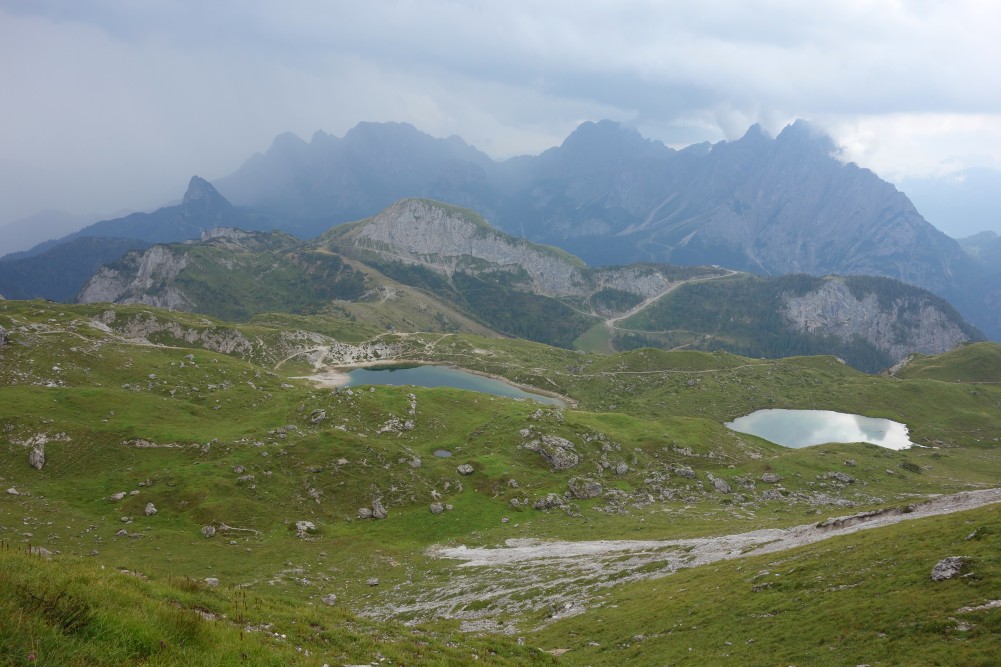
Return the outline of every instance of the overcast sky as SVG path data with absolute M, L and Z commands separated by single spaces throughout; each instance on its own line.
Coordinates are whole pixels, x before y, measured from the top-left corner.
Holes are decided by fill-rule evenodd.
M 824 126 L 848 158 L 895 182 L 907 177 L 943 176 L 970 167 L 1001 167 L 1001 3 L 994 0 L 683 0 L 367 0 L 363 3 L 334 0 L 0 0 L 0 223 L 49 208 L 89 214 L 151 208 L 180 197 L 191 175 L 221 178 L 286 130 L 308 139 L 318 129 L 340 136 L 360 121 L 406 121 L 437 137 L 458 135 L 495 158 L 537 153 L 562 141 L 581 121 L 607 118 L 634 124 L 645 135 L 675 146 L 737 138 L 755 121 L 774 134 L 797 117 Z

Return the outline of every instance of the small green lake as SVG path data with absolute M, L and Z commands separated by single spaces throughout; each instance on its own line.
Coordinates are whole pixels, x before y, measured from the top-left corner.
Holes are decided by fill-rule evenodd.
M 425 387 L 448 387 L 518 399 L 529 399 L 548 404 L 564 406 L 564 401 L 553 397 L 527 392 L 515 386 L 497 379 L 482 376 L 452 368 L 430 365 L 409 365 L 405 366 L 383 366 L 354 369 L 347 373 L 348 378 L 347 387 L 363 385 L 385 385 L 398 386 L 409 385 Z
M 827 443 L 869 443 L 890 449 L 898 450 L 910 448 L 914 444 L 909 439 L 907 426 L 891 420 L 823 410 L 764 409 L 724 424 L 732 430 L 757 436 L 785 447 L 798 448 Z

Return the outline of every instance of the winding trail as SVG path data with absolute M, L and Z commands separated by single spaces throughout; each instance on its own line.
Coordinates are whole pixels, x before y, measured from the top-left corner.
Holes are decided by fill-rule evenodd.
M 664 332 L 647 332 L 630 329 L 626 329 L 616 326 L 617 323 L 639 313 L 671 292 L 684 285 L 726 278 L 736 275 L 741 272 L 730 269 L 721 269 L 727 273 L 700 278 L 687 279 L 671 285 L 661 292 L 646 299 L 624 313 L 618 316 L 606 319 L 604 323 L 607 328 L 616 330 L 627 331 L 634 331 L 640 333 L 666 333 Z

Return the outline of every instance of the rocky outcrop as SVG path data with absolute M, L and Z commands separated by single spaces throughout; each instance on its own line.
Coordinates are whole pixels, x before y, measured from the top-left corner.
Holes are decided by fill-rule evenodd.
M 186 254 L 162 245 L 157 245 L 143 252 L 133 250 L 113 265 L 102 267 L 86 284 L 77 297 L 79 303 L 113 302 L 118 303 L 133 303 L 178 310 L 191 309 L 195 304 L 182 293 L 173 283 L 189 262 Z
M 320 241 L 342 250 L 359 249 L 377 254 L 386 259 L 416 264 L 446 275 L 459 271 L 473 275 L 499 272 L 508 274 L 508 283 L 520 289 L 548 296 L 586 296 L 604 289 L 620 290 L 647 298 L 661 293 L 673 285 L 672 277 L 656 265 L 641 265 L 596 269 L 587 269 L 583 261 L 553 247 L 537 245 L 495 229 L 477 213 L 434 201 L 419 199 L 402 199 L 371 218 L 332 230 Z
M 316 527 L 313 522 L 306 520 L 299 520 L 294 523 L 295 535 L 301 539 L 304 539 L 311 535 L 316 533 Z
M 797 331 L 814 335 L 833 336 L 845 341 L 859 337 L 898 360 L 912 353 L 937 354 L 948 351 L 976 337 L 953 309 L 938 298 L 922 290 L 909 289 L 907 293 L 895 298 L 879 295 L 874 291 L 862 294 L 860 289 L 852 290 L 846 278 L 830 277 L 817 289 L 803 295 L 785 294 L 783 315 Z
M 580 456 L 576 451 L 574 443 L 559 436 L 543 436 L 539 439 L 532 441 L 523 446 L 527 449 L 539 452 L 554 470 L 565 470 L 576 466 L 580 461 Z
M 176 340 L 197 345 L 209 350 L 226 354 L 249 354 L 253 348 L 253 343 L 240 332 L 234 329 L 219 327 L 200 328 L 186 327 L 175 321 L 157 318 L 153 315 L 136 316 L 118 321 L 114 311 L 109 310 L 102 315 L 100 321 L 106 325 L 113 323 L 116 332 L 133 339 L 147 340 L 157 335 L 167 334 Z
M 383 255 L 387 258 L 418 264 L 445 274 L 459 270 L 473 274 L 483 271 L 505 271 L 522 280 L 531 291 L 551 296 L 574 295 L 587 291 L 587 282 L 583 277 L 584 262 L 551 248 L 540 246 L 495 230 L 474 212 L 423 199 L 404 199 L 395 203 L 372 218 L 342 229 L 335 229 L 332 238 L 341 247 L 360 248 Z
M 586 478 L 574 477 L 569 480 L 567 485 L 569 490 L 574 497 L 578 499 L 587 499 L 594 498 L 601 495 L 602 491 L 602 486 L 597 480 Z
M 933 581 L 943 581 L 959 576 L 967 559 L 959 556 L 954 556 L 942 559 L 933 568 L 930 576 Z
M 40 471 L 45 466 L 45 441 L 35 444 L 30 450 L 28 459 L 31 466 Z
M 715 476 L 711 473 L 707 473 L 707 477 L 716 491 L 725 494 L 730 494 L 732 491 L 730 484 L 723 479 Z

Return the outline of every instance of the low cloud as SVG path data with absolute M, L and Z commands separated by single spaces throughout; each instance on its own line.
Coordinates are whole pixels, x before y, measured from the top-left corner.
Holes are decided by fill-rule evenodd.
M 558 143 L 581 121 L 607 118 L 632 123 L 646 135 L 674 146 L 739 137 L 755 121 L 774 134 L 795 118 L 804 117 L 830 130 L 848 158 L 889 178 L 942 173 L 973 166 L 1001 166 L 1001 79 L 994 70 L 1001 59 L 1001 4 L 968 0 L 953 3 L 766 0 L 703 3 L 580 1 L 526 2 L 382 0 L 350 4 L 305 0 L 283 7 L 261 0 L 156 3 L 8 0 L 0 11 L 0 59 L 18 65 L 0 70 L 5 99 L 0 135 L 5 154 L 4 175 L 18 173 L 17 187 L 0 186 L 0 221 L 45 208 L 101 210 L 143 206 L 181 188 L 191 174 L 221 177 L 286 130 L 307 138 L 318 128 L 340 136 L 359 121 L 406 121 L 438 137 L 457 134 L 496 158 L 538 152 Z

